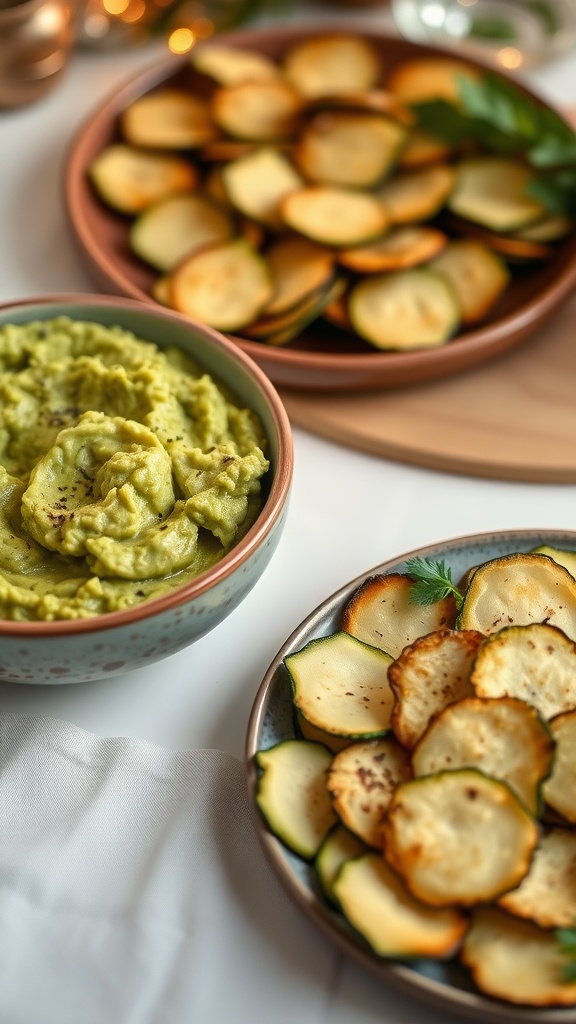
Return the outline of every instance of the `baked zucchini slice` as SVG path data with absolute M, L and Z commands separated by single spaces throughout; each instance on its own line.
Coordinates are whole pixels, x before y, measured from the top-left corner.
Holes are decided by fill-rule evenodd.
M 280 205 L 285 196 L 303 187 L 303 182 L 290 160 L 273 147 L 264 146 L 225 165 L 221 171 L 221 179 L 227 198 L 234 207 L 246 216 L 275 230 L 281 230 L 284 226 L 280 213 Z
M 456 179 L 456 172 L 453 166 L 448 164 L 435 164 L 431 166 L 410 170 L 398 171 L 377 190 L 377 195 L 383 203 L 393 224 L 413 224 L 428 220 L 435 216 L 446 203 L 454 187 Z
M 576 579 L 576 551 L 562 549 L 547 545 L 543 545 L 532 549 L 532 553 L 546 555 L 568 570 L 572 576 Z
M 550 731 L 533 706 L 513 697 L 489 698 L 468 697 L 448 706 L 435 718 L 412 752 L 412 768 L 416 777 L 467 767 L 474 767 L 485 773 L 505 781 L 534 816 L 541 810 L 541 791 L 543 782 L 551 772 L 555 745 Z
M 355 592 L 343 610 L 341 621 L 341 628 L 365 643 L 380 648 L 396 659 L 406 646 L 414 642 L 417 638 L 436 630 L 453 625 L 457 613 L 452 596 L 428 606 L 414 604 L 411 599 L 412 578 L 404 574 L 392 573 L 368 577 Z
M 367 39 L 353 34 L 327 33 L 292 45 L 282 59 L 281 66 L 288 79 L 301 94 L 308 98 L 330 95 L 363 93 L 378 85 L 381 75 L 381 62 L 377 50 Z
M 504 909 L 516 916 L 530 920 L 543 928 L 571 927 L 576 919 L 576 833 L 573 829 L 557 827 L 551 829 L 542 836 L 528 873 L 518 887 L 500 898 L 499 903 Z
M 478 652 L 471 675 L 471 681 L 476 695 L 482 697 L 513 697 L 526 702 L 536 708 L 543 719 L 547 720 L 559 714 L 576 708 L 576 643 L 556 627 L 545 623 L 532 623 L 525 626 L 509 626 L 487 638 Z
M 195 192 L 172 195 L 149 207 L 138 216 L 131 226 L 129 236 L 130 247 L 137 256 L 161 272 L 169 271 L 187 255 L 205 246 L 231 239 L 236 231 L 236 226 L 229 214 L 209 198 Z
M 471 324 L 482 320 L 507 288 L 510 281 L 510 274 L 504 261 L 500 256 L 478 241 L 462 239 L 450 242 L 432 262 L 434 269 L 447 276 L 457 296 L 463 324 Z
M 516 232 L 516 238 L 520 240 L 539 243 L 548 243 L 557 241 L 567 236 L 574 229 L 574 221 L 566 215 L 555 215 L 549 214 L 535 224 Z
M 360 274 L 370 274 L 410 268 L 428 262 L 438 256 L 448 243 L 448 238 L 441 230 L 424 225 L 410 225 L 393 229 L 380 239 L 368 245 L 338 251 L 337 256 L 338 262 L 348 269 Z
M 447 343 L 455 334 L 460 324 L 460 309 L 454 289 L 446 276 L 427 267 L 416 267 L 410 269 L 368 276 L 352 287 L 348 302 L 348 310 L 351 324 L 359 335 L 378 349 L 403 351 L 438 347 Z
M 368 851 L 365 844 L 342 824 L 338 824 L 328 834 L 319 850 L 315 860 L 315 867 L 323 892 L 331 904 L 339 905 L 334 890 L 334 883 L 342 866 L 346 861 L 358 857 Z
M 270 300 L 273 293 L 272 275 L 266 261 L 245 238 L 236 238 L 229 241 L 209 246 L 185 258 L 171 273 L 170 292 L 174 308 L 192 318 L 221 331 L 238 331 L 257 318 Z
M 302 332 L 307 325 L 321 316 L 326 306 L 332 301 L 340 296 L 346 285 L 345 281 L 334 276 L 331 281 L 316 290 L 314 294 L 301 300 L 299 304 L 288 311 L 277 315 L 268 315 L 268 309 L 266 309 L 264 316 L 247 327 L 243 332 L 247 337 L 260 339 L 271 345 L 277 346 L 285 344 Z
M 138 214 L 147 207 L 174 193 L 191 191 L 197 187 L 199 179 L 198 171 L 191 163 L 179 155 L 168 153 L 149 152 L 123 143 L 113 143 L 102 150 L 90 165 L 88 173 L 92 183 L 101 198 L 115 210 L 130 215 Z
M 219 133 L 214 121 L 210 103 L 202 98 L 184 90 L 172 88 L 162 88 L 149 93 L 139 98 L 124 109 L 120 116 L 120 124 L 123 137 L 128 144 L 149 149 L 195 149 L 216 137 Z
M 447 205 L 456 215 L 500 233 L 517 231 L 541 220 L 546 215 L 546 210 L 539 201 L 529 195 L 529 187 L 535 180 L 536 174 L 529 166 L 515 159 L 490 155 L 466 158 L 456 166 L 456 178 L 453 190 L 447 200 Z
M 564 970 L 567 962 L 553 932 L 540 929 L 531 922 L 519 920 L 494 907 L 479 907 L 473 911 L 470 927 L 464 939 L 461 952 L 461 960 L 469 969 L 478 988 L 493 997 L 525 1006 L 570 1006 L 576 1003 L 576 984 L 564 980 Z
M 387 670 L 392 658 L 381 650 L 374 648 L 343 632 L 338 632 L 309 642 L 304 648 L 286 657 L 284 662 L 292 682 L 294 706 L 309 722 L 330 733 L 357 738 L 366 738 L 383 735 L 390 730 L 390 717 L 394 698 L 388 684 Z
M 275 288 L 274 295 L 266 310 L 266 316 L 274 316 L 285 313 L 296 307 L 304 300 L 310 297 L 318 290 L 331 283 L 334 275 L 335 261 L 333 251 L 300 236 L 282 236 L 266 249 L 265 254 L 273 275 Z
M 412 777 L 409 753 L 392 735 L 381 738 L 353 743 L 335 755 L 328 775 L 327 786 L 332 798 L 334 808 L 343 824 L 369 846 L 379 848 L 381 844 L 380 831 L 383 817 L 397 784 Z
M 414 169 L 445 162 L 453 156 L 453 149 L 448 144 L 425 131 L 416 127 L 410 132 L 399 162 L 399 166 L 406 169 Z
M 294 132 L 302 103 L 301 97 L 288 83 L 278 77 L 257 81 L 245 81 L 231 86 L 223 86 L 216 90 L 212 98 L 212 115 L 218 127 L 233 138 L 261 142 L 276 142 L 290 137 Z
M 399 785 L 393 795 L 382 828 L 384 855 L 389 864 L 403 879 L 412 894 L 425 903 L 434 906 L 462 905 L 467 907 L 492 900 L 518 885 L 528 872 L 539 837 L 537 824 L 506 783 L 472 768 L 464 768 L 417 778 Z
M 549 806 L 571 824 L 576 825 L 576 709 L 556 716 L 548 723 L 556 744 L 556 750 L 553 768 L 551 775 L 544 784 L 544 798 Z
M 261 771 L 256 794 L 256 801 L 272 832 L 290 849 L 305 859 L 310 860 L 315 857 L 327 834 L 337 821 L 326 787 L 326 780 L 332 754 L 322 745 L 300 740 L 287 740 L 256 754 L 256 762 Z
M 524 625 L 533 622 L 544 622 L 558 627 L 570 637 L 576 639 L 576 581 L 566 569 L 545 555 L 533 553 L 516 553 L 491 560 L 477 567 L 471 576 L 466 590 L 458 624 L 462 628 L 478 630 L 486 635 L 498 632 L 503 626 Z
M 191 53 L 190 64 L 197 71 L 226 86 L 236 85 L 246 81 L 261 81 L 279 77 L 280 72 L 277 63 L 259 51 L 228 46 L 211 41 L 195 47 Z
M 354 741 L 348 736 L 339 736 L 335 734 L 329 733 L 310 723 L 296 708 L 295 713 L 295 731 L 298 736 L 312 742 L 321 743 L 334 753 L 336 753 L 344 748 Z
M 374 240 L 388 229 L 389 217 L 384 207 L 375 196 L 368 192 L 333 186 L 311 185 L 290 192 L 282 201 L 280 207 L 281 218 L 287 226 L 318 243 L 335 247 L 349 247 Z
M 467 917 L 456 908 L 435 909 L 424 905 L 412 897 L 379 854 L 369 852 L 362 856 L 346 861 L 340 869 L 333 886 L 336 899 L 348 921 L 363 937 L 377 954 L 384 957 L 446 957 L 454 953 L 467 929 Z
M 394 733 L 404 746 L 412 750 L 426 731 L 431 720 L 449 706 L 473 694 L 470 678 L 471 670 L 479 647 L 484 638 L 480 632 L 437 629 L 418 639 L 406 647 L 389 668 L 388 679 L 395 696 L 392 724 Z
M 323 112 L 310 119 L 300 134 L 295 152 L 295 161 L 303 176 L 311 182 L 357 188 L 371 188 L 380 182 L 396 164 L 407 135 L 407 129 L 392 118 L 368 112 L 333 110 Z
M 387 77 L 387 88 L 406 102 L 412 104 L 431 100 L 442 99 L 457 104 L 460 99 L 460 79 L 463 77 L 477 82 L 481 77 L 481 73 L 469 64 L 455 58 L 431 57 L 424 57 L 402 61 Z

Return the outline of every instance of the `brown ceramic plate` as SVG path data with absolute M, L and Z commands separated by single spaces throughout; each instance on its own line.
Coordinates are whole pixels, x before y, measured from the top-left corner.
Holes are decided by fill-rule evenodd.
M 482 325 L 461 333 L 444 347 L 406 352 L 382 352 L 320 320 L 285 347 L 275 348 L 253 341 L 235 339 L 244 352 L 254 358 L 278 386 L 314 390 L 361 390 L 409 385 L 466 370 L 492 358 L 519 343 L 543 324 L 576 286 L 576 231 L 559 246 L 553 258 L 543 264 L 515 269 L 512 284 Z M 100 288 L 156 304 L 150 293 L 155 273 L 131 253 L 128 244 L 129 221 L 105 206 L 97 197 L 87 177 L 87 169 L 97 154 L 118 136 L 118 115 L 130 102 L 162 85 L 175 85 L 199 88 L 187 58 L 171 56 L 140 74 L 114 93 L 85 123 L 76 138 L 68 158 L 65 173 L 65 195 L 70 224 L 89 269 Z M 277 58 L 295 41 L 339 29 L 324 23 L 315 27 L 241 31 L 219 36 L 219 42 L 254 49 Z M 380 51 L 386 69 L 415 56 L 437 55 L 440 51 L 372 32 L 359 31 Z
M 249 801 L 255 826 L 266 858 L 288 894 L 311 922 L 323 932 L 340 950 L 377 976 L 383 983 L 440 1010 L 458 1014 L 458 1019 L 466 1018 L 494 1024 L 575 1024 L 576 1006 L 561 1008 L 545 1008 L 514 1005 L 482 994 L 474 985 L 468 972 L 455 960 L 428 960 L 396 961 L 378 956 L 322 895 L 313 867 L 287 849 L 270 831 L 256 803 L 258 776 L 255 756 L 258 751 L 295 737 L 291 684 L 283 663 L 285 658 L 313 640 L 337 631 L 342 612 L 352 595 L 367 577 L 379 573 L 403 572 L 408 558 L 421 556 L 444 561 L 452 571 L 453 579 L 460 579 L 470 566 L 514 552 L 526 551 L 543 544 L 568 549 L 576 549 L 576 532 L 526 530 L 465 537 L 410 552 L 374 568 L 346 585 L 317 608 L 297 627 L 273 660 L 257 693 L 249 721 L 245 751 Z M 408 1011 L 405 1019 L 423 1020 L 415 1004 L 412 1018 Z

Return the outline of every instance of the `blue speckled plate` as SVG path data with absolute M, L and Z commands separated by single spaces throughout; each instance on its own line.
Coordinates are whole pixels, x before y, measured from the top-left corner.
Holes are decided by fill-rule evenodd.
M 375 567 L 342 588 L 308 616 L 292 634 L 273 660 L 258 691 L 249 722 L 246 745 L 247 776 L 250 804 L 258 833 L 266 856 L 288 893 L 309 918 L 343 951 L 377 974 L 383 981 L 432 1006 L 467 1018 L 504 1024 L 576 1024 L 576 1008 L 550 1009 L 519 1007 L 480 995 L 467 973 L 457 962 L 420 960 L 408 962 L 390 961 L 377 956 L 347 923 L 323 898 L 311 866 L 292 854 L 270 832 L 256 805 L 257 770 L 254 759 L 256 752 L 295 735 L 290 683 L 282 660 L 314 638 L 324 636 L 338 629 L 342 610 L 354 591 L 370 575 L 385 572 L 402 572 L 408 559 L 416 555 L 445 560 L 457 581 L 470 566 L 510 553 L 526 551 L 543 544 L 576 550 L 576 532 L 544 531 L 535 530 L 469 536 L 410 552 L 397 559 Z

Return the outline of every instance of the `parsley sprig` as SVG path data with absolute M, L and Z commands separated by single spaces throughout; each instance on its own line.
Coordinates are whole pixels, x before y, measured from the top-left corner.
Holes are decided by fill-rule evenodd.
M 442 560 L 435 561 L 426 557 L 417 556 L 406 562 L 406 572 L 414 581 L 410 591 L 410 596 L 413 603 L 424 605 L 430 605 L 449 596 L 454 596 L 459 611 L 463 602 L 463 596 L 453 581 L 451 571 Z
M 559 952 L 566 957 L 566 962 L 563 972 L 563 981 L 569 983 L 576 982 L 576 924 L 575 926 L 556 929 L 555 935 L 558 945 Z
M 576 132 L 552 109 L 541 105 L 525 94 L 512 82 L 507 81 L 487 71 L 478 81 L 461 75 L 458 84 L 460 100 L 459 106 L 440 99 L 414 104 L 419 127 L 452 145 L 475 142 L 492 152 L 502 155 L 521 155 L 539 173 L 530 190 L 551 212 L 576 216 Z

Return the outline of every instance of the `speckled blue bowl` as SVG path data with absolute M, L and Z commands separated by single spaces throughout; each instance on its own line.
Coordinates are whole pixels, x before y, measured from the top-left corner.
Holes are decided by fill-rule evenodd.
M 240 403 L 252 409 L 261 419 L 268 441 L 267 456 L 272 464 L 266 478 L 265 502 L 258 518 L 246 535 L 221 561 L 194 580 L 161 597 L 146 601 L 130 609 L 73 621 L 37 622 L 26 623 L 0 620 L 0 680 L 29 684 L 53 684 L 74 683 L 114 676 L 160 660 L 193 643 L 223 620 L 247 595 L 266 568 L 280 538 L 285 521 L 293 469 L 293 450 L 290 423 L 281 401 L 272 384 L 254 362 L 220 334 L 168 310 L 154 308 L 134 300 L 95 295 L 55 295 L 0 305 L 0 325 L 50 319 L 61 314 L 77 320 L 90 320 L 109 326 L 116 324 L 159 346 L 174 345 L 186 351 L 209 373 L 231 388 Z

